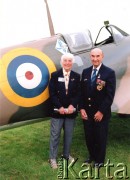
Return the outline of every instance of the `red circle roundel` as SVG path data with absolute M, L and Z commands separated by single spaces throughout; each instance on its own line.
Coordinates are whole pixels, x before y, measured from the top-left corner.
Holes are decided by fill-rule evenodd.
M 2 83 L 1 88 L 2 91 L 5 96 L 12 102 L 20 106 L 26 107 L 30 107 L 38 105 L 42 103 L 47 100 L 49 96 L 48 89 L 48 85 L 51 73 L 56 70 L 56 68 L 54 64 L 50 58 L 39 50 L 31 48 L 18 48 L 13 50 L 12 50 L 7 53 L 3 56 L 1 60 L 4 65 L 5 69 L 3 67 L 2 70 L 1 74 L 2 76 L 1 80 L 2 82 L 4 78 L 4 83 Z

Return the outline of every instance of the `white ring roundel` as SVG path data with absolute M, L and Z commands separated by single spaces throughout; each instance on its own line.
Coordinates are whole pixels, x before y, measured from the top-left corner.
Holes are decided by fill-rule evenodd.
M 0 82 L 1 86 L 0 87 L 4 95 L 13 103 L 19 106 L 26 107 L 31 107 L 36 106 L 42 103 L 48 99 L 49 98 L 48 85 L 50 77 L 50 74 L 56 70 L 55 64 L 53 62 L 49 57 L 40 51 L 36 49 L 32 48 L 17 48 L 7 52 L 2 58 L 0 63 L 4 64 L 4 68 L 1 68 L 0 77 L 1 75 Z
M 27 89 L 32 89 L 37 87 L 41 82 L 42 78 L 42 74 L 40 68 L 34 64 L 30 63 L 24 63 L 22 64 L 17 68 L 16 73 L 16 77 L 19 84 L 23 87 Z

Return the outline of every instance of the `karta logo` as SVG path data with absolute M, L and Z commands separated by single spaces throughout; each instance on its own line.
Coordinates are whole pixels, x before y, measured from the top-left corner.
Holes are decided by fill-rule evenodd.
M 81 166 L 82 169 L 78 172 L 76 171 L 77 167 L 76 169 L 74 168 L 78 160 L 78 158 L 74 161 L 69 163 L 69 160 L 67 160 L 63 158 L 60 158 L 58 162 L 58 173 L 57 178 L 60 179 L 69 179 L 70 176 L 75 178 L 76 179 L 100 179 L 101 177 L 100 169 L 101 170 L 102 168 L 105 173 L 107 179 L 114 179 L 112 178 L 121 179 L 128 179 L 129 177 L 127 173 L 127 166 L 123 163 L 118 163 L 116 166 L 116 171 L 115 169 L 113 176 L 111 172 L 113 166 L 113 168 L 115 167 L 113 163 L 110 163 L 110 160 L 108 159 L 106 164 L 102 165 L 98 167 L 93 167 L 93 165 L 89 164 L 84 164 L 84 162 Z

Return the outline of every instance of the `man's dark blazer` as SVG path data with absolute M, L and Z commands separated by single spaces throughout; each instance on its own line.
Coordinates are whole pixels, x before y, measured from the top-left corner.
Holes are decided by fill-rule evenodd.
M 110 118 L 111 112 L 111 107 L 113 100 L 115 92 L 116 85 L 116 81 L 115 72 L 111 69 L 102 64 L 97 74 L 95 83 L 93 87 L 91 85 L 91 75 L 93 66 L 83 70 L 81 82 L 81 98 L 80 109 L 86 109 L 88 116 L 93 117 L 96 112 L 98 111 L 102 112 L 104 116 L 103 115 L 104 120 L 106 118 Z
M 77 73 L 73 71 L 70 72 L 69 82 L 68 87 L 68 94 L 66 94 L 64 78 L 63 74 L 63 70 L 61 69 L 57 71 L 52 73 L 49 85 L 49 91 L 50 97 L 52 104 L 52 111 L 51 116 L 57 118 L 64 117 L 68 116 L 66 117 L 72 118 L 76 117 L 77 113 L 77 106 L 79 101 L 80 85 L 80 75 Z M 65 115 L 61 115 L 58 113 L 56 113 L 53 111 L 55 107 L 56 108 L 58 109 L 62 107 L 67 108 L 70 104 L 74 106 L 76 108 L 76 112 L 72 113 L 74 114 Z

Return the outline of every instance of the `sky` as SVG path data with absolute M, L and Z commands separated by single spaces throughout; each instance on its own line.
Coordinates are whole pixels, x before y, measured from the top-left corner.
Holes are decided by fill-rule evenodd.
M 98 0 L 48 0 L 48 2 L 53 22 L 54 26 L 55 33 L 63 33 L 76 32 L 82 30 L 89 29 L 92 35 L 94 41 L 100 28 L 102 27 L 105 20 L 109 20 L 110 24 L 114 24 L 125 31 L 130 34 L 130 21 L 129 4 L 129 0 Z M 0 48 L 8 47 L 14 45 L 20 44 L 24 42 L 35 40 L 50 36 L 46 11 L 46 8 L 44 0 L 0 0 Z

